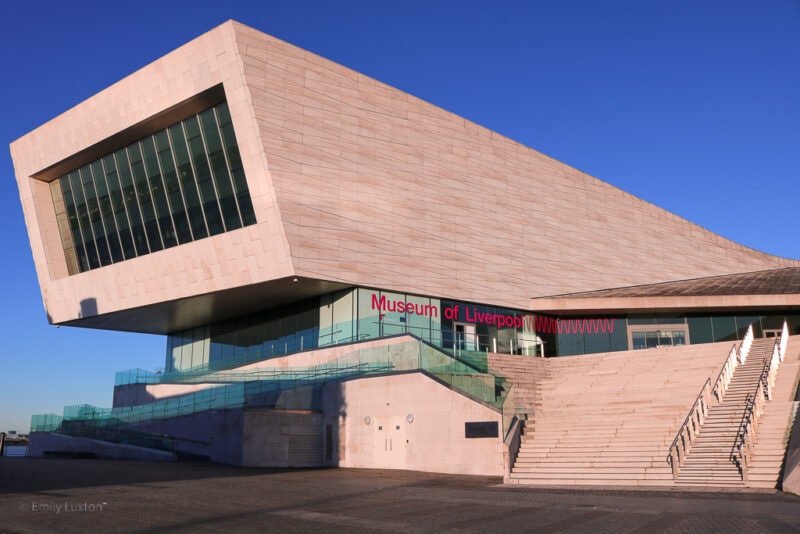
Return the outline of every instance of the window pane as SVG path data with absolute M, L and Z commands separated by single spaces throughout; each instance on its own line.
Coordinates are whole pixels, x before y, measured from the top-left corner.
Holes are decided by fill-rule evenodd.
M 735 318 L 731 316 L 726 317 L 713 317 L 712 321 L 714 340 L 715 342 L 724 341 L 734 341 L 737 339 L 736 334 L 736 327 Z
M 714 341 L 710 317 L 688 317 L 687 320 L 689 327 L 689 335 L 693 344 L 702 343 L 709 343 Z

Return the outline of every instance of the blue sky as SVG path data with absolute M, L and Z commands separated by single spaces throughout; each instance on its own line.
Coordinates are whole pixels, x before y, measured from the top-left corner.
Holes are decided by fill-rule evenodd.
M 7 2 L 0 20 L 0 95 L 5 107 L 0 124 L 0 141 L 8 143 L 194 37 L 231 18 L 312 51 L 452 111 L 743 244 L 781 256 L 800 258 L 798 210 L 800 199 L 800 0 L 788 0 L 550 1 L 326 1 L 318 0 L 109 2 L 75 1 Z M 0 152 L 0 216 L 3 259 L 0 275 L 5 303 L 0 316 L 0 430 L 27 431 L 31 413 L 61 412 L 63 405 L 85 403 L 110 406 L 115 371 L 137 367 L 152 369 L 163 365 L 165 341 L 160 337 L 48 326 L 42 305 L 8 148 Z

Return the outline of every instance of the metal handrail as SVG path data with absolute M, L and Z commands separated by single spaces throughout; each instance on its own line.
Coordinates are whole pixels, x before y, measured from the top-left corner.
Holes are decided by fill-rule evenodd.
M 738 362 L 738 357 L 736 347 L 736 343 L 733 343 L 730 353 L 725 363 L 722 367 L 715 381 L 715 385 L 712 392 L 717 398 L 719 402 L 722 402 L 726 391 Z M 720 386 L 724 376 L 725 378 L 724 388 Z
M 504 445 L 507 451 L 507 461 L 505 467 L 505 471 L 506 475 L 510 475 L 512 471 L 521 447 L 521 437 L 524 430 L 525 421 L 519 418 L 515 415 L 512 420 L 508 431 L 504 439 Z
M 739 469 L 742 475 L 743 480 L 747 480 L 747 470 L 749 466 L 749 447 L 758 425 L 759 410 L 763 410 L 763 403 L 771 399 L 771 383 L 770 376 L 775 372 L 782 359 L 788 331 L 787 324 L 785 320 L 781 338 L 776 339 L 770 356 L 764 363 L 754 392 L 747 396 L 744 410 L 737 433 L 737 437 L 731 449 L 730 458 Z
M 744 364 L 749 354 L 754 338 L 754 334 L 752 326 L 752 322 L 748 327 L 747 331 L 740 344 L 739 349 L 739 364 Z
M 754 337 L 752 324 L 751 322 L 737 349 L 736 343 L 733 344 L 727 360 L 720 370 L 718 375 L 712 392 L 716 397 L 719 402 L 723 402 L 723 399 L 737 366 L 745 362 L 753 342 Z
M 747 469 L 749 466 L 749 446 L 757 429 L 757 420 L 760 415 L 757 411 L 763 407 L 763 400 L 759 402 L 761 399 L 765 399 L 764 391 L 765 387 L 764 373 L 762 372 L 754 393 L 748 395 L 746 399 L 746 405 L 737 433 L 737 437 L 732 447 L 730 457 L 731 461 L 740 469 L 743 480 L 747 480 Z M 738 457 L 735 452 L 739 453 Z
M 745 403 L 745 409 L 742 414 L 737 432 L 737 437 L 733 444 L 729 455 L 730 459 L 739 469 L 744 480 L 746 476 L 746 458 L 747 454 L 744 448 L 745 443 L 749 433 L 748 428 L 755 403 L 755 399 L 758 392 L 758 386 L 755 394 L 748 394 Z M 759 385 L 761 384 L 759 379 Z M 737 457 L 737 451 L 739 454 Z
M 685 431 L 689 430 L 689 444 L 690 446 L 694 435 L 689 424 L 694 422 L 696 418 L 699 419 L 698 424 L 702 424 L 702 420 L 707 414 L 708 407 L 709 387 L 712 379 L 708 378 L 707 379 L 689 411 L 688 415 L 679 429 L 669 449 L 669 453 L 666 459 L 672 468 L 673 478 L 677 477 L 678 469 L 682 464 L 687 452 L 688 448 L 684 442 L 683 454 L 680 454 L 680 449 L 678 445 L 679 440 L 682 440 Z M 697 408 L 702 408 L 699 412 Z

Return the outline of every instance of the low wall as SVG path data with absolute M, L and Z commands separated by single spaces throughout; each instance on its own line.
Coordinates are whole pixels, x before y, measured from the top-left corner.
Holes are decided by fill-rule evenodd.
M 497 410 L 469 398 L 420 372 L 358 379 L 327 385 L 324 392 L 325 432 L 326 450 L 330 444 L 333 451 L 326 451 L 326 465 L 359 468 L 381 468 L 414 470 L 443 473 L 503 476 L 502 415 Z M 465 423 L 497 424 L 498 436 L 466 438 Z
M 79 437 L 74 437 L 56 433 L 32 432 L 29 437 L 28 457 L 43 457 L 51 454 L 64 455 L 87 456 L 105 459 L 128 460 L 166 461 L 172 461 L 176 460 L 176 455 L 170 452 L 140 447 L 132 445 L 120 444 Z
M 244 413 L 242 456 L 241 465 L 263 467 L 317 467 L 322 465 L 323 456 L 322 415 L 308 410 L 283 410 L 260 408 L 248 408 Z
M 228 410 L 211 410 L 165 419 L 154 419 L 146 422 L 129 425 L 124 429 L 170 435 L 175 441 L 175 450 L 180 453 L 206 457 L 211 461 L 233 465 L 241 465 L 242 457 L 242 437 L 243 409 L 230 409 Z

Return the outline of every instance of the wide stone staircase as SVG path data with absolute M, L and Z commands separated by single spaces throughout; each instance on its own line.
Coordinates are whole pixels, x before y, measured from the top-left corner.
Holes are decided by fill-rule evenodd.
M 800 380 L 800 336 L 791 336 L 788 340 L 787 350 L 772 391 L 772 398 L 766 405 L 759 422 L 757 440 L 751 455 L 751 464 L 747 471 L 746 486 L 751 487 L 774 488 L 779 486 L 782 477 L 790 435 L 796 416 L 800 398 L 796 397 Z
M 681 466 L 675 483 L 679 485 L 726 486 L 744 486 L 741 470 L 733 458 L 733 451 L 747 405 L 748 397 L 754 393 L 761 377 L 765 362 L 771 359 L 775 338 L 761 338 L 754 341 L 745 362 L 736 368 L 722 402 L 711 406 L 686 458 Z
M 800 379 L 800 355 L 797 348 L 800 337 L 788 337 L 783 359 L 779 366 L 781 372 L 775 374 L 774 382 L 769 387 L 769 400 L 762 405 L 763 412 L 757 417 L 757 428 L 749 454 L 749 463 L 737 458 L 738 464 L 732 470 L 734 445 L 742 430 L 742 422 L 747 402 L 747 396 L 755 393 L 760 377 L 773 353 L 774 339 L 755 340 L 747 363 L 737 369 L 724 400 L 720 405 L 712 407 L 688 455 L 676 481 L 677 484 L 713 486 L 743 486 L 751 488 L 779 488 L 787 451 L 787 446 L 796 415 L 797 407 L 796 396 Z
M 515 397 L 531 400 L 521 445 L 507 483 L 517 484 L 570 485 L 620 484 L 625 485 L 672 485 L 672 470 L 666 459 L 670 444 L 706 380 L 717 374 L 730 348 L 729 343 L 722 343 L 558 358 L 543 361 L 547 369 L 537 371 L 528 386 L 539 390 L 534 393 L 520 394 Z M 503 369 L 509 379 L 524 387 L 526 378 L 513 376 L 512 356 L 490 360 L 496 369 Z
M 489 353 L 488 358 L 488 365 L 492 372 L 505 378 L 505 386 L 510 392 L 507 403 L 503 407 L 506 415 L 516 415 L 523 420 L 542 407 L 542 382 L 551 377 L 549 360 L 542 358 L 534 358 L 504 354 Z

